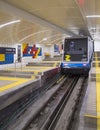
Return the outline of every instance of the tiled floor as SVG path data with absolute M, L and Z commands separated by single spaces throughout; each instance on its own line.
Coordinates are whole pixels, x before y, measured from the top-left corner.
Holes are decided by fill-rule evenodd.
M 90 118 L 87 117 L 90 116 L 91 115 L 96 116 L 96 95 L 95 82 L 89 82 L 88 85 L 88 87 L 84 98 L 80 114 L 79 123 L 79 125 L 78 130 L 97 130 L 96 125 L 96 119 L 95 121 L 90 119 Z M 85 116 L 86 114 L 87 116 L 86 118 Z

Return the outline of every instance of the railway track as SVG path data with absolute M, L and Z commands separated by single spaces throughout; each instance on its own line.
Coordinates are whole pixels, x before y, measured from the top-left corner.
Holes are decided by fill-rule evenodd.
M 85 93 L 86 87 L 85 85 L 86 81 L 85 77 L 80 77 L 72 92 L 70 97 L 69 98 L 69 99 L 64 108 L 62 113 L 61 114 L 61 115 L 56 124 L 54 127 L 54 130 L 72 130 L 74 129 L 74 130 L 77 128 L 75 128 L 74 119 L 73 121 L 76 112 L 78 108 L 78 105 L 82 103 L 82 100 L 79 100 L 83 98 L 82 96 L 83 90 Z M 73 123 L 74 125 L 73 129 L 72 128 L 72 127 Z M 53 127 L 49 127 L 51 128 L 47 130 L 49 130 Z M 75 117 L 78 118 L 78 115 Z
M 68 76 L 62 75 L 64 76 L 58 75 L 52 82 L 48 82 L 48 86 L 45 86 L 43 90 L 38 92 L 39 95 L 37 96 L 33 94 L 33 98 L 29 96 L 31 98 L 26 98 L 21 99 L 21 108 L 19 107 L 15 104 L 15 108 L 17 106 L 18 109 L 16 113 L 12 111 L 11 115 L 10 113 L 9 116 L 9 120 L 2 120 L 4 121 L 3 124 L 1 124 L 0 129 L 1 130 L 43 130 L 64 130 L 67 128 L 69 128 L 69 124 L 71 124 L 72 115 L 74 114 L 76 107 L 76 106 L 78 103 L 79 98 L 81 94 L 82 89 L 84 88 L 84 84 L 86 79 L 85 77 L 73 76 Z M 67 122 L 69 123 L 64 123 L 68 125 L 66 127 L 65 125 L 65 129 L 60 127 L 63 123 L 63 128 L 64 126 L 63 122 L 65 122 L 62 117 L 66 118 Z M 65 107 L 67 111 L 63 114 L 63 112 L 65 109 Z M 67 114 L 67 118 L 66 116 L 66 112 Z M 2 118 L 0 119 L 4 119 L 6 118 Z
M 62 75 L 58 73 L 56 76 L 51 79 L 49 79 L 47 83 L 43 86 L 35 90 L 34 90 L 31 92 L 27 94 L 23 97 L 22 97 L 18 100 L 12 104 L 5 108 L 1 110 L 0 111 L 0 130 L 6 130 L 7 127 L 10 127 L 8 126 L 24 113 L 25 110 L 26 112 L 26 108 L 27 109 L 41 97 L 44 93 L 50 89 L 51 89 L 52 86 L 60 79 L 61 79 Z
M 59 88 L 55 93 L 43 107 L 37 114 L 29 123 L 23 130 L 65 130 L 69 128 L 69 125 L 71 121 L 72 116 L 75 111 L 76 106 L 79 99 L 81 93 L 82 87 L 85 81 L 85 78 L 83 77 L 80 78 L 79 76 L 75 77 L 68 77 L 67 79 Z

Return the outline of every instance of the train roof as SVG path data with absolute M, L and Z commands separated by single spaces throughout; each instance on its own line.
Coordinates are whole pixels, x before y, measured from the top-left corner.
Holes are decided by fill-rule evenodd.
M 68 38 L 70 37 L 66 38 L 64 39 L 83 39 L 90 38 L 90 39 L 92 38 L 88 37 L 84 36 L 86 37 L 72 37 Z

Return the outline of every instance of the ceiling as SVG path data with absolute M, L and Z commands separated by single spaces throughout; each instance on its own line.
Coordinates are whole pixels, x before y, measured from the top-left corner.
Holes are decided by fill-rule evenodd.
M 98 16 L 97 18 L 93 17 L 88 17 L 86 16 L 95 15 L 100 15 L 100 9 L 99 4 L 100 6 L 100 0 L 41 0 L 43 1 L 37 0 L 19 0 L 21 1 L 15 0 L 0 0 L 0 25 L 4 24 L 11 21 L 17 20 L 21 20 L 21 21 L 15 24 L 11 24 L 2 28 L 0 28 L 0 42 L 1 44 L 20 43 L 26 42 L 35 43 L 42 43 L 46 44 L 51 43 L 61 43 L 63 38 L 67 36 L 90 36 L 94 39 L 99 39 L 100 37 L 100 19 Z

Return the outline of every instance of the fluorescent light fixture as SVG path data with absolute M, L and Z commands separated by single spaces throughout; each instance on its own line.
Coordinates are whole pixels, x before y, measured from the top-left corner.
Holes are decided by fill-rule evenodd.
M 51 46 L 51 44 L 46 44 L 49 46 Z
M 85 16 L 88 18 L 100 18 L 100 15 L 87 15 L 89 16 Z
M 44 30 L 42 31 L 38 31 L 40 32 L 33 33 L 29 35 L 28 35 L 22 39 L 21 38 L 19 42 L 21 42 L 30 37 L 33 36 L 37 35 L 37 34 L 49 31 L 51 30 Z
M 43 38 L 43 41 L 47 41 L 47 38 Z
M 89 29 L 96 29 L 96 27 L 92 27 Z
M 14 21 L 13 21 L 3 24 L 0 25 L 0 28 L 2 28 L 8 25 L 20 22 L 22 20 L 16 20 Z

